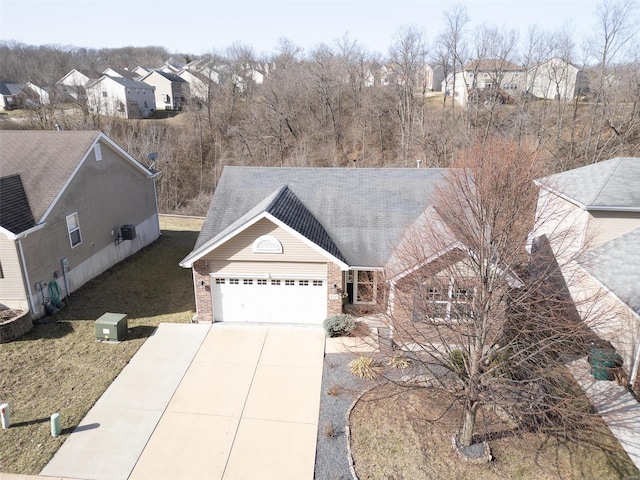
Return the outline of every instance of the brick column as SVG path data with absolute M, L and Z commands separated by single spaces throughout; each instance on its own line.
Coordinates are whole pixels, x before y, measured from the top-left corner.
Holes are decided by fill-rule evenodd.
M 209 269 L 207 260 L 199 260 L 194 263 L 192 269 L 193 275 L 197 317 L 199 323 L 213 323 L 213 307 L 212 302 Z
M 328 317 L 342 313 L 342 296 L 340 292 L 344 291 L 344 287 L 342 283 L 342 272 L 339 267 L 339 266 L 333 263 L 328 263 L 327 266 L 327 315 Z M 337 291 L 334 291 L 333 287 L 334 283 L 337 287 Z

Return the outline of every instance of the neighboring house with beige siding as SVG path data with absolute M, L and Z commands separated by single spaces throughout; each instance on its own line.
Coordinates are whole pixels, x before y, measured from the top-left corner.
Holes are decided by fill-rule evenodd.
M 192 269 L 198 321 L 203 322 L 219 321 L 320 324 L 326 317 L 342 312 L 343 302 L 370 311 L 385 309 L 393 316 L 390 296 L 395 295 L 394 284 L 416 271 L 399 267 L 396 250 L 417 220 L 422 219 L 434 200 L 436 190 L 447 173 L 446 169 L 275 168 L 225 167 L 213 197 L 205 222 L 192 252 L 179 265 Z M 458 262 L 470 253 L 461 245 L 451 245 L 460 255 L 446 257 Z M 442 257 L 435 251 L 430 266 Z
M 596 293 L 597 305 L 591 307 L 589 315 L 599 311 L 606 320 L 590 325 L 596 333 L 613 345 L 624 360 L 624 369 L 636 391 L 640 391 L 640 295 L 638 291 L 640 280 L 640 158 L 615 158 L 551 176 L 537 181 L 540 188 L 538 211 L 554 211 L 534 232 L 535 237 L 546 236 L 555 255 L 563 266 L 563 275 L 574 280 L 568 285 L 580 314 L 585 318 L 588 312 L 581 312 L 581 300 Z M 565 261 L 573 258 L 579 254 L 578 261 Z
M 45 314 L 53 296 L 63 298 L 72 293 L 88 281 L 155 240 L 160 236 L 154 179 L 156 174 L 143 166 L 103 133 L 95 131 L 0 131 L 2 176 L 0 183 L 0 304 L 5 307 L 29 310 L 37 317 Z
M 175 74 L 157 70 L 152 70 L 138 80 L 153 87 L 155 95 L 155 105 L 158 110 L 181 110 L 188 84 L 183 78 Z

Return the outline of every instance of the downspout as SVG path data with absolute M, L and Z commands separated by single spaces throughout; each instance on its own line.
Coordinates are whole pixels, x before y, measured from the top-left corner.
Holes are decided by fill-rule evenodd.
M 393 315 L 394 311 L 394 306 L 396 290 L 396 281 L 390 281 L 389 298 L 389 304 L 387 312 L 391 320 L 389 323 L 389 337 L 392 345 L 393 345 L 394 327 Z
M 28 293 L 28 297 L 29 303 L 31 307 L 31 311 L 35 314 L 37 314 L 36 309 L 33 302 L 33 296 L 31 288 L 30 280 L 28 274 L 25 259 L 20 237 L 17 239 L 22 267 L 24 274 L 24 280 L 26 284 Z
M 636 350 L 634 361 L 634 363 L 631 374 L 630 379 L 630 386 L 631 384 L 632 388 L 636 381 L 638 375 L 638 371 L 640 367 L 639 362 L 640 364 L 640 340 L 639 340 L 637 345 Z
M 159 215 L 159 211 L 157 195 L 156 177 L 158 176 L 159 172 L 153 174 L 150 178 L 152 179 L 153 183 L 154 196 L 156 209 L 157 229 L 157 233 L 158 233 L 160 237 L 162 234 L 160 226 Z

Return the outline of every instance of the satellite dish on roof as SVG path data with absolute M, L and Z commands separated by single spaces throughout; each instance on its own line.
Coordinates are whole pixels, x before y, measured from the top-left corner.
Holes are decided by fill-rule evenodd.
M 155 169 L 155 165 L 158 157 L 158 152 L 152 152 L 148 154 L 148 158 L 150 162 L 148 169 L 153 170 Z

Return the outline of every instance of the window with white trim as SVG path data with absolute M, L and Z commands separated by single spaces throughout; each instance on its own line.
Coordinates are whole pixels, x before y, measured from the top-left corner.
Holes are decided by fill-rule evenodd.
M 271 281 L 271 285 L 274 286 L 280 286 L 281 284 L 281 280 L 277 279 L 272 279 Z
M 472 311 L 474 292 L 473 288 L 466 285 L 461 281 L 456 282 L 454 278 L 443 278 L 437 277 L 430 280 L 427 284 L 423 284 L 418 287 L 414 295 L 413 318 L 414 321 L 433 321 L 437 322 L 444 321 L 464 321 L 470 319 L 472 315 Z
M 376 300 L 377 282 L 377 276 L 375 271 L 371 270 L 354 270 L 354 277 L 355 283 L 354 287 L 355 295 L 355 303 L 366 304 L 374 304 Z
M 285 280 L 285 286 L 295 286 L 295 280 Z
M 309 281 L 307 280 L 299 280 L 299 285 L 302 286 L 309 286 Z
M 255 240 L 252 246 L 252 250 L 254 253 L 277 254 L 281 254 L 283 251 L 282 244 L 274 237 L 270 235 L 265 235 L 260 237 Z
M 230 280 L 229 278 L 229 284 L 234 285 L 239 285 L 239 279 L 235 278 L 231 278 Z
M 82 242 L 78 216 L 77 212 L 72 214 L 67 216 L 66 219 L 71 247 L 74 248 Z
M 215 281 L 216 284 L 225 284 L 225 279 L 223 278 L 216 278 Z
M 253 280 L 251 279 L 244 279 L 243 282 L 244 285 L 251 285 L 253 284 Z
M 257 285 L 267 285 L 267 280 L 265 279 L 257 279 Z
M 321 286 L 319 287 L 323 286 L 323 281 L 321 280 L 313 280 L 313 286 Z

